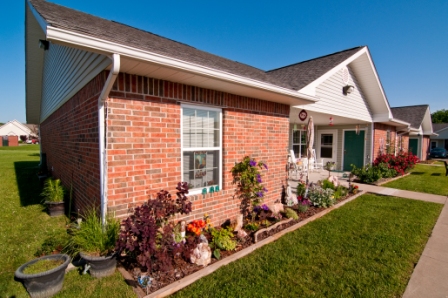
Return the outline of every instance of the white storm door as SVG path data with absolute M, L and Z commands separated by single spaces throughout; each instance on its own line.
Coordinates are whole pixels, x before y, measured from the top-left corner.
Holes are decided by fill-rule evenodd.
M 324 162 L 332 161 L 335 162 L 337 161 L 337 130 L 319 130 L 318 133 L 317 143 L 316 150 L 316 154 L 318 159 L 324 159 Z

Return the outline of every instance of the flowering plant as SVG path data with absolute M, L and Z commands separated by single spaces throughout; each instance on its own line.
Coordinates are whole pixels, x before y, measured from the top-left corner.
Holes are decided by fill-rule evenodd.
M 259 205 L 262 201 L 266 192 L 268 191 L 263 185 L 260 170 L 269 168 L 264 162 L 260 161 L 258 162 L 254 159 L 247 156 L 240 162 L 235 164 L 231 171 L 233 178 L 232 183 L 237 185 L 236 194 L 242 202 L 241 208 L 245 214 L 248 214 L 250 209 L 250 205 L 255 206 Z
M 199 236 L 206 225 L 206 221 L 205 221 L 201 219 L 199 220 L 194 220 L 189 224 L 187 226 L 187 231 L 194 233 L 197 236 Z

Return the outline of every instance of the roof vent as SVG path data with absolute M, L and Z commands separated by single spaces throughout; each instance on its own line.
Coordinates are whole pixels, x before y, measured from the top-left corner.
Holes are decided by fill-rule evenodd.
M 344 84 L 348 84 L 349 80 L 349 72 L 347 67 L 343 67 L 342 70 L 342 80 Z

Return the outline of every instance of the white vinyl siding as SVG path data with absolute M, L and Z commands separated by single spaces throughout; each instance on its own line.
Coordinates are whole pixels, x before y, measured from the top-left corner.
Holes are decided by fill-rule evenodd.
M 345 96 L 342 91 L 343 86 L 345 85 L 342 80 L 342 69 L 326 80 L 316 88 L 316 95 L 319 99 L 319 102 L 304 106 L 299 106 L 299 109 L 303 108 L 310 111 L 314 111 L 319 113 L 323 113 L 371 122 L 372 118 L 370 108 L 366 99 L 362 91 L 362 87 L 358 82 L 353 72 L 352 72 L 348 66 L 349 72 L 349 85 L 353 85 L 355 88 L 353 92 Z
M 45 51 L 44 66 L 44 70 L 41 113 L 41 122 L 43 121 L 74 95 L 91 80 L 107 67 L 112 61 L 106 56 L 64 46 L 54 44 L 50 44 L 49 50 Z

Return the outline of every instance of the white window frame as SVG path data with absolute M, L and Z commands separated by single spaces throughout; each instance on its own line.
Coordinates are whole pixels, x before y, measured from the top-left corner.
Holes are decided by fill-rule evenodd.
M 181 104 L 181 117 L 180 121 L 181 149 L 181 180 L 183 183 L 184 171 L 184 152 L 201 151 L 219 151 L 219 169 L 218 173 L 219 177 L 219 182 L 218 184 L 220 192 L 222 190 L 223 176 L 223 162 L 222 158 L 223 134 L 223 124 L 222 109 L 213 107 L 194 105 L 185 104 Z M 193 109 L 209 111 L 215 111 L 219 113 L 219 147 L 193 147 L 184 149 L 183 144 L 183 112 L 184 108 L 188 108 Z M 194 195 L 202 193 L 203 188 L 207 188 L 207 193 L 209 193 L 209 186 L 205 187 L 197 188 L 189 191 L 189 195 Z
M 292 135 L 291 150 L 295 151 L 294 150 L 294 146 L 299 146 L 299 156 L 295 158 L 301 159 L 303 154 L 301 151 L 301 146 L 304 145 L 306 149 L 306 140 L 304 144 L 301 142 L 302 136 L 303 133 L 307 133 L 307 130 L 303 128 L 298 129 L 294 129 L 293 127 L 292 131 Z M 299 138 L 300 142 L 298 143 L 294 143 L 294 132 L 296 131 L 300 131 L 300 136 Z M 306 156 L 306 151 L 305 154 Z

